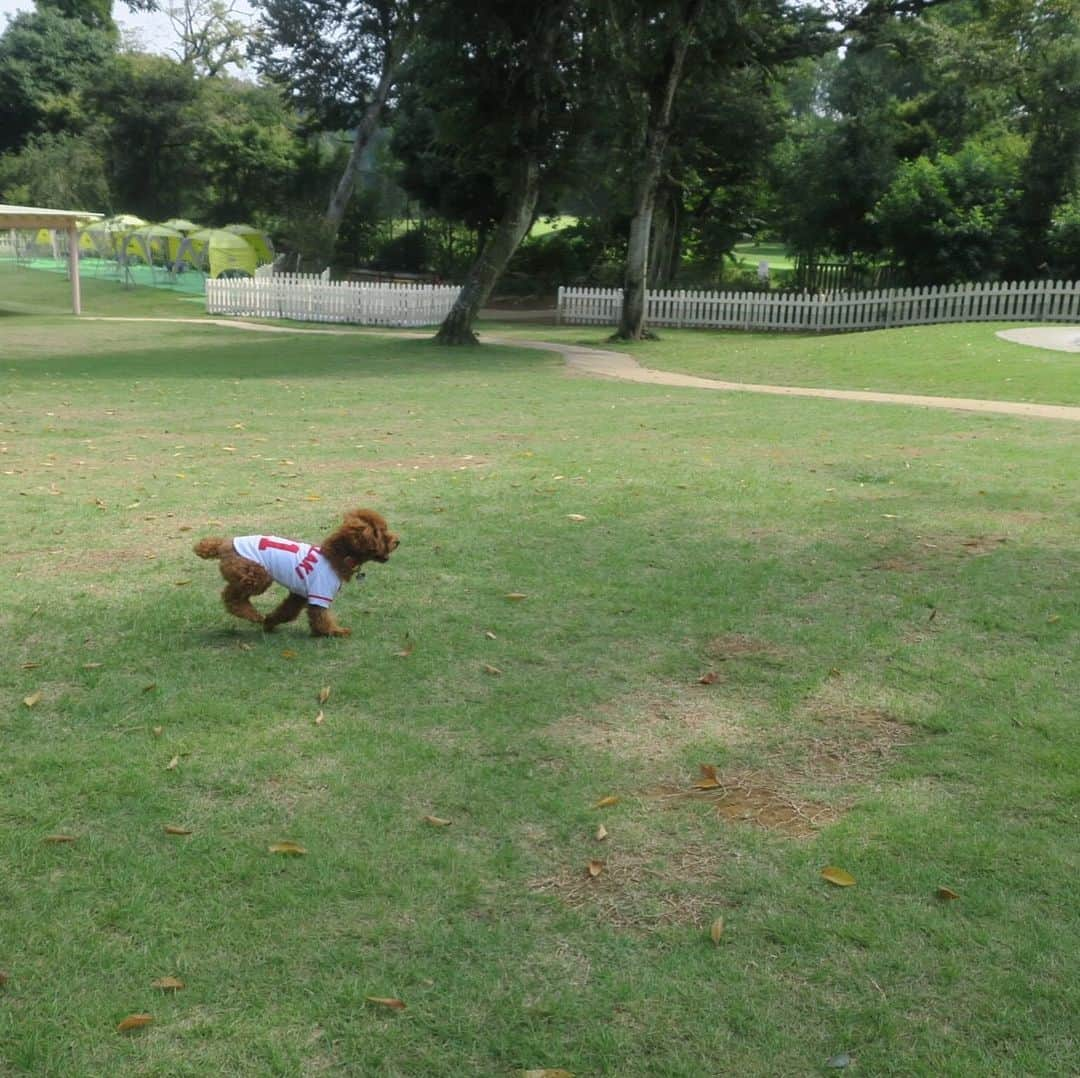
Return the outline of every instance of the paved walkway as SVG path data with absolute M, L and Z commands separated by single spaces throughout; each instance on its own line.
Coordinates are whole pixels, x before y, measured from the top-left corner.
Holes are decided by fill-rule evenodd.
M 635 359 L 624 353 L 575 346 L 484 335 L 483 339 L 496 343 L 558 352 L 564 356 L 570 369 L 584 374 L 644 383 L 736 392 L 745 392 L 796 397 L 807 397 L 913 406 L 985 413 L 1014 415 L 1080 422 L 1080 407 L 1030 403 L 875 392 L 767 385 L 724 381 L 649 369 L 640 366 Z
M 564 357 L 570 370 L 581 374 L 649 384 L 723 391 L 912 406 L 960 411 L 1033 417 L 1080 422 L 1080 407 L 1045 404 L 817 388 L 768 385 L 724 381 L 644 368 L 628 354 L 567 344 L 526 340 L 481 333 L 481 339 L 492 343 L 556 352 Z M 354 335 L 356 330 L 315 329 L 276 326 L 233 319 L 82 317 L 87 321 L 122 321 L 175 322 L 271 333 Z M 997 335 L 1020 343 L 1069 351 L 1080 351 L 1080 327 L 1067 328 L 1037 328 L 1002 331 Z M 403 335 L 419 337 L 428 335 L 411 332 Z

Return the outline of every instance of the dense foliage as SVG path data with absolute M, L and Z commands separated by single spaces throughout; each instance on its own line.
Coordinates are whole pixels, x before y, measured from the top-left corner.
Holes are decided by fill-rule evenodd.
M 652 287 L 715 285 L 736 275 L 731 251 L 743 239 L 775 240 L 808 259 L 886 265 L 909 283 L 1080 275 L 1080 0 L 927 0 L 838 8 L 748 0 L 672 5 L 636 0 L 579 0 L 535 5 L 437 0 L 262 0 L 248 32 L 248 69 L 222 68 L 197 42 L 222 40 L 220 5 L 187 3 L 188 37 L 176 59 L 133 52 L 119 37 L 107 0 L 38 0 L 36 11 L 15 16 L 0 36 L 0 200 L 83 207 L 160 219 L 183 214 L 211 224 L 243 219 L 263 224 L 309 268 L 368 265 L 461 279 L 498 226 L 522 160 L 534 159 L 539 183 L 533 215 L 569 215 L 570 228 L 528 238 L 509 262 L 504 288 L 544 293 L 561 282 L 621 282 L 633 221 L 649 213 L 648 281 Z M 551 64 L 529 61 L 556 20 Z M 355 147 L 356 132 L 374 116 L 376 130 Z

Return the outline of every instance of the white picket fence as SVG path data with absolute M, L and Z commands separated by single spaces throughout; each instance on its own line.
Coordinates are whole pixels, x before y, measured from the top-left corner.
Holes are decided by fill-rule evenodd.
M 1035 282 L 970 284 L 861 292 L 808 294 L 684 291 L 656 291 L 647 293 L 646 323 L 656 326 L 729 328 L 749 330 L 850 331 L 935 323 L 983 321 L 1021 321 L 1066 322 L 1080 321 L 1080 283 L 1041 281 Z M 560 288 L 558 294 L 558 319 L 561 323 L 618 325 L 622 308 L 622 290 L 593 288 Z
M 317 322 L 339 322 L 400 327 L 433 325 L 443 321 L 459 294 L 459 287 L 403 284 L 374 284 L 350 282 L 332 282 L 320 275 L 277 273 L 249 278 L 210 279 L 206 281 L 206 313 Z

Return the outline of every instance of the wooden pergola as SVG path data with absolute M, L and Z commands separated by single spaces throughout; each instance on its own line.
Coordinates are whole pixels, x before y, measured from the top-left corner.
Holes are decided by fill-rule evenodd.
M 66 231 L 68 236 L 68 252 L 73 311 L 77 315 L 81 313 L 81 304 L 79 274 L 79 247 L 78 226 L 80 222 L 102 218 L 103 214 L 72 210 L 61 210 L 0 204 L 0 229 L 15 229 L 34 230 L 45 229 Z

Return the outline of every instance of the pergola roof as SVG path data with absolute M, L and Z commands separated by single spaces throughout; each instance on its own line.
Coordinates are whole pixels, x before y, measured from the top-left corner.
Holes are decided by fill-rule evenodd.
M 35 229 L 41 228 L 64 229 L 77 226 L 80 221 L 103 218 L 103 214 L 77 210 L 62 210 L 4 204 L 0 204 L 0 228 Z

